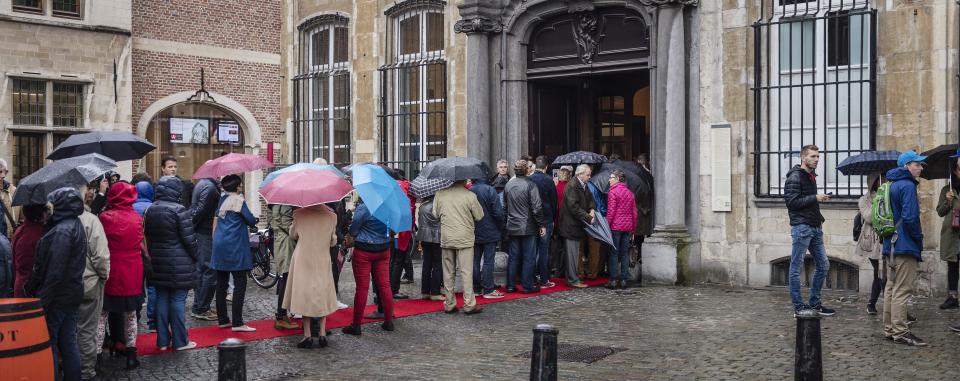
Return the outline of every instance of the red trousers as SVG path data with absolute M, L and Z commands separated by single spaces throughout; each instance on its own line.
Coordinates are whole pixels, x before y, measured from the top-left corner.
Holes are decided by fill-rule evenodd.
M 352 260 L 352 267 L 355 278 L 356 288 L 353 312 L 353 325 L 360 325 L 363 317 L 369 291 L 371 272 L 374 277 L 386 321 L 393 321 L 393 298 L 389 278 L 389 269 L 390 251 L 386 250 L 381 252 L 373 253 L 354 248 Z

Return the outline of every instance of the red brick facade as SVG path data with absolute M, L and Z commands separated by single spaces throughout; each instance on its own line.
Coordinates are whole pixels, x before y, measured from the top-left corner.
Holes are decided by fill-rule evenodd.
M 280 0 L 133 0 L 132 20 L 134 36 L 146 38 L 265 52 L 281 54 L 281 23 L 282 5 Z

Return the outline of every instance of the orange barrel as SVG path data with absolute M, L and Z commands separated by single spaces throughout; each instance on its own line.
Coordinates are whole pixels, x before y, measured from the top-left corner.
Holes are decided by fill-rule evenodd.
M 45 381 L 54 379 L 54 361 L 42 306 L 38 298 L 0 298 L 0 379 L 15 381 Z

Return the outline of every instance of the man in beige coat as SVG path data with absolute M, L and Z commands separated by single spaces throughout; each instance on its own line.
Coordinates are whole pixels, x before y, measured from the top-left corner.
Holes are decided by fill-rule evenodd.
M 17 225 L 19 224 L 19 213 L 20 207 L 12 207 L 12 198 L 17 188 L 5 178 L 10 172 L 6 160 L 0 159 L 0 201 L 3 205 L 1 218 L 6 219 L 6 236 L 12 240 L 13 234 Z
M 474 314 L 482 312 L 481 307 L 477 306 L 473 286 L 473 252 L 475 237 L 475 223 L 484 217 L 483 210 L 475 194 L 466 189 L 465 179 L 455 183 L 450 187 L 437 192 L 434 198 L 433 215 L 440 220 L 441 250 L 445 294 L 444 309 L 446 313 L 457 313 L 456 299 L 454 290 L 456 271 L 458 267 L 462 282 L 464 302 L 463 309 L 465 314 Z
M 109 274 L 110 261 L 108 242 L 101 223 L 98 217 L 90 212 L 90 207 L 95 191 L 83 186 L 80 190 L 85 196 L 85 212 L 78 217 L 86 233 L 88 247 L 86 265 L 83 276 L 84 294 L 78 313 L 78 340 L 81 358 L 81 373 L 84 379 L 93 379 L 96 375 L 96 363 L 102 343 L 96 343 L 98 323 L 103 307 L 104 286 Z

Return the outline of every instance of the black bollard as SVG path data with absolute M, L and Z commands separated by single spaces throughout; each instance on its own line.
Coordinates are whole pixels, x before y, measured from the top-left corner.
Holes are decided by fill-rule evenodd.
M 240 339 L 234 338 L 229 338 L 218 344 L 218 381 L 246 381 L 246 372 L 245 355 L 246 343 Z
M 820 323 L 821 319 L 820 315 L 817 311 L 810 309 L 799 311 L 796 316 L 797 323 L 796 334 L 795 361 L 794 381 L 823 381 L 823 370 L 821 346 L 821 328 Z
M 534 335 L 533 344 L 533 348 L 531 354 L 531 360 L 530 381 L 557 381 L 557 342 L 558 330 L 551 325 L 545 324 L 539 324 L 533 330 Z

